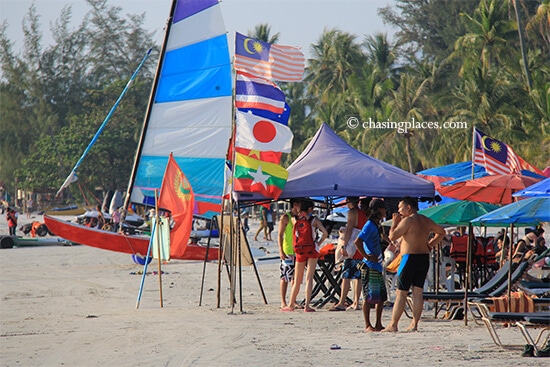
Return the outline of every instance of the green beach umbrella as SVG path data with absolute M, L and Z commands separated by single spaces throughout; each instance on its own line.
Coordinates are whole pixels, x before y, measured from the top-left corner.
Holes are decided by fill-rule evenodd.
M 494 211 L 500 207 L 497 205 L 481 202 L 463 201 L 459 201 L 432 207 L 419 211 L 418 213 L 431 218 L 436 223 L 442 225 L 446 225 L 467 226 L 471 220 L 485 214 Z

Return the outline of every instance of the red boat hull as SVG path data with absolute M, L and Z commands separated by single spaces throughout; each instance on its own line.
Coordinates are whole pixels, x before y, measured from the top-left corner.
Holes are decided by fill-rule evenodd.
M 49 230 L 57 236 L 72 242 L 84 245 L 112 251 L 133 254 L 139 254 L 143 256 L 147 253 L 149 245 L 149 236 L 127 235 L 115 233 L 87 227 L 48 216 L 44 214 L 44 221 Z M 204 260 L 206 256 L 207 247 L 189 242 L 184 253 L 181 257 L 173 257 L 173 259 L 184 260 Z M 218 247 L 210 247 L 208 250 L 208 261 L 214 261 L 218 259 Z

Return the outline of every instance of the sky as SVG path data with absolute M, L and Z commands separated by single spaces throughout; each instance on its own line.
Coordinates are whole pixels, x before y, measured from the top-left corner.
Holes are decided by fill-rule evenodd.
M 261 23 L 270 24 L 272 34 L 280 32 L 279 44 L 301 47 L 307 58 L 310 56 L 310 45 L 317 42 L 324 29 L 336 28 L 357 35 L 360 42 L 366 35 L 371 35 L 377 32 L 387 33 L 390 39 L 395 30 L 384 24 L 378 14 L 378 8 L 393 4 L 395 0 L 222 0 L 221 6 L 226 28 L 232 42 L 236 31 L 245 34 Z M 16 43 L 16 50 L 21 49 L 23 41 L 22 21 L 33 1 L 41 18 L 44 45 L 52 42 L 50 26 L 59 16 L 63 7 L 72 3 L 73 15 L 73 28 L 78 25 L 90 8 L 85 0 L 0 0 L 0 22 L 8 21 L 8 37 Z M 159 46 L 162 41 L 162 29 L 168 16 L 171 0 L 109 0 L 107 4 L 122 7 L 122 14 L 145 14 L 144 28 L 155 32 L 155 41 Z

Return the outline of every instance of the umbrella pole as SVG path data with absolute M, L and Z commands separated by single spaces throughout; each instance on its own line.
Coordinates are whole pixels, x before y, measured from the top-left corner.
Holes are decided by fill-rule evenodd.
M 510 269 L 508 273 L 508 290 L 507 292 L 508 298 L 507 302 L 508 312 L 511 312 L 511 291 L 512 283 L 511 285 L 512 272 L 513 268 L 512 257 L 513 253 L 512 252 L 512 240 L 510 241 L 509 252 L 509 257 Z M 513 239 L 513 236 L 514 226 L 515 225 L 511 224 L 511 239 Z
M 471 252 L 473 232 L 473 228 L 471 223 L 469 223 L 468 228 L 468 241 L 467 245 L 466 270 L 465 288 L 464 295 L 464 301 L 463 305 L 464 309 L 464 314 L 465 326 L 469 325 L 468 324 L 468 317 L 467 313 L 468 309 L 467 305 L 468 297 L 468 291 L 470 286 L 471 266 Z

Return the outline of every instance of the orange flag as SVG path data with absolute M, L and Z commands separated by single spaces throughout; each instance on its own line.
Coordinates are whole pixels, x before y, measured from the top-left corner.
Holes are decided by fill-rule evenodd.
M 160 192 L 159 207 L 170 211 L 172 220 L 174 224 L 170 234 L 170 257 L 181 257 L 184 253 L 188 243 L 192 227 L 194 204 L 194 194 L 191 185 L 177 164 L 172 154 L 170 154 L 163 180 Z

